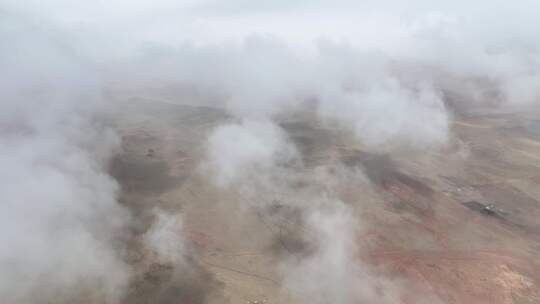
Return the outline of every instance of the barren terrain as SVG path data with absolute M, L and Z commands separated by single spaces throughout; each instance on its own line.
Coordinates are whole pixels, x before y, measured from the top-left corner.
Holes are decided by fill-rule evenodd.
M 362 229 L 357 241 L 361 249 L 358 260 L 368 264 L 377 274 L 401 285 L 400 302 L 405 303 L 496 303 L 514 304 L 540 303 L 540 127 L 539 112 L 531 111 L 526 113 L 456 114 L 453 119 L 451 143 L 443 149 L 419 151 L 412 149 L 397 149 L 386 151 L 369 151 L 341 132 L 322 125 L 308 115 L 284 119 L 279 123 L 301 152 L 305 177 L 322 164 L 361 172 L 362 178 L 351 178 L 337 187 L 338 197 L 354 210 Z M 215 127 L 232 119 L 217 108 L 185 105 L 136 97 L 121 101 L 113 124 L 122 137 L 122 151 L 111 164 L 111 173 L 120 182 L 122 189 L 121 203 L 128 208 L 136 220 L 131 229 L 125 259 L 138 270 L 124 303 L 300 303 L 299 299 L 283 287 L 279 269 L 280 261 L 289 256 L 310 255 L 309 236 L 303 235 L 302 224 L 297 215 L 299 211 L 277 201 L 247 206 L 239 204 L 241 193 L 215 188 L 199 168 L 204 156 L 205 137 Z M 140 239 L 154 220 L 150 211 L 157 206 L 183 218 L 183 230 L 188 248 L 187 267 L 176 270 L 171 266 L 157 261 L 139 245 Z M 303 187 L 301 176 L 297 187 Z M 272 199 L 261 195 L 260 200 Z

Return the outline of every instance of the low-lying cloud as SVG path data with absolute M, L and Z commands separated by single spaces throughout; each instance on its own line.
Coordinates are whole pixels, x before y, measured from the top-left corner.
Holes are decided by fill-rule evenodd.
M 131 217 L 117 202 L 119 186 L 107 173 L 107 162 L 119 149 L 119 138 L 100 121 L 109 101 L 103 99 L 103 90 L 163 96 L 191 96 L 170 102 L 210 105 L 228 110 L 232 122 L 215 128 L 206 141 L 205 159 L 200 169 L 219 187 L 236 189 L 249 201 L 258 196 L 257 208 L 277 201 L 302 211 L 303 226 L 310 231 L 315 250 L 304 258 L 285 261 L 289 270 L 283 273 L 283 284 L 305 302 L 325 303 L 326 299 L 343 304 L 386 298 L 389 303 L 396 302 L 400 292 L 377 293 L 380 284 L 391 290 L 357 260 L 355 241 L 359 224 L 348 207 L 333 193 L 341 178 L 304 175 L 314 173 L 301 162 L 301 154 L 278 122 L 309 111 L 318 124 L 353 135 L 356 143 L 370 149 L 392 146 L 405 146 L 419 149 L 444 146 L 452 137 L 450 124 L 452 117 L 470 109 L 483 111 L 537 106 L 540 96 L 540 48 L 539 3 L 527 0 L 518 4 L 505 1 L 454 1 L 446 3 L 418 0 L 401 4 L 397 1 L 267 1 L 255 4 L 244 0 L 224 1 L 123 1 L 94 2 L 55 0 L 46 2 L 4 0 L 0 2 L 0 111 L 0 241 L 0 298 L 10 303 L 74 303 L 82 293 L 93 303 L 119 303 L 133 270 L 122 260 L 119 240 Z M 178 264 L 184 263 L 181 215 L 160 214 L 143 239 L 158 259 Z M 302 191 L 292 187 L 298 179 L 308 183 Z

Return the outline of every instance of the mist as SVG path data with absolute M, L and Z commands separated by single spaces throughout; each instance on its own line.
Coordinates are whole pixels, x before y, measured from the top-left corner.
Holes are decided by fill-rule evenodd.
M 2 249 L 0 253 L 1 276 L 0 281 L 0 293 L 3 300 L 12 303 L 35 303 L 42 302 L 69 303 L 76 300 L 82 293 L 87 293 L 90 301 L 117 302 L 126 283 L 129 271 L 114 249 L 115 240 L 128 220 L 128 215 L 116 202 L 118 185 L 106 172 L 107 161 L 119 146 L 119 140 L 111 130 L 97 122 L 100 105 L 100 82 L 92 68 L 68 48 L 56 42 L 51 34 L 33 25 L 9 18 L 2 18 L 1 40 L 3 40 L 0 63 L 4 72 L 0 82 L 2 92 L 0 133 L 1 147 L 1 231 Z
M 122 303 L 135 271 L 125 258 L 127 231 L 135 222 L 133 214 L 118 201 L 122 189 L 109 173 L 110 160 L 121 151 L 121 140 L 109 122 L 115 101 L 107 97 L 115 94 L 127 98 L 135 95 L 176 104 L 219 108 L 230 116 L 206 135 L 197 172 L 211 187 L 238 195 L 241 205 L 262 212 L 277 204 L 299 213 L 296 224 L 306 232 L 296 240 L 306 246 L 302 252 L 288 253 L 280 263 L 281 289 L 302 303 L 398 303 L 404 297 L 403 284 L 386 277 L 360 260 L 365 251 L 357 246 L 358 230 L 364 229 L 355 214 L 363 212 L 341 200 L 340 188 L 354 178 L 368 191 L 374 190 L 362 171 L 344 167 L 337 159 L 325 165 L 309 165 L 283 124 L 295 116 L 309 116 L 310 123 L 350 138 L 362 149 L 389 153 L 403 148 L 418 152 L 443 149 L 455 143 L 451 123 L 452 117 L 478 112 L 510 112 L 539 106 L 540 97 L 540 2 L 524 0 L 518 4 L 502 1 L 410 1 L 406 4 L 396 1 L 263 1 L 257 4 L 243 0 L 125 1 L 91 2 L 56 0 L 44 2 L 0 0 L 0 206 L 0 298 L 9 303 L 79 303 L 84 294 L 88 303 Z M 154 259 L 181 269 L 188 269 L 186 255 L 196 255 L 186 242 L 182 213 L 153 209 L 154 222 L 142 236 L 143 245 Z M 422 290 L 419 301 L 437 302 L 437 296 Z

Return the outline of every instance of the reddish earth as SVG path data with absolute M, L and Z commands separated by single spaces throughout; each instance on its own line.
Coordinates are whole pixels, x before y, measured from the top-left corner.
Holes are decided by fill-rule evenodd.
M 518 304 L 540 303 L 540 167 L 540 129 L 523 129 L 538 117 L 538 112 L 489 116 L 471 115 L 453 122 L 451 143 L 443 149 L 415 151 L 368 151 L 351 139 L 303 118 L 282 125 L 302 154 L 307 173 L 313 167 L 336 162 L 362 171 L 365 180 L 350 179 L 340 184 L 337 190 L 340 199 L 358 212 L 362 232 L 358 239 L 360 263 L 367 264 L 375 272 L 402 285 L 401 303 Z M 284 253 L 308 251 L 295 237 L 303 233 L 302 227 L 294 223 L 295 210 L 283 210 L 279 205 L 271 212 L 284 213 L 278 223 L 266 218 L 261 210 L 239 206 L 237 193 L 218 191 L 196 171 L 204 150 L 204 139 L 210 130 L 229 118 L 216 109 L 141 101 L 130 100 L 117 118 L 117 127 L 123 138 L 124 152 L 113 166 L 113 173 L 121 183 L 124 191 L 122 201 L 142 224 L 133 231 L 133 263 L 140 272 L 140 278 L 125 303 L 299 303 L 284 295 L 276 265 Z M 153 206 L 182 214 L 185 236 L 194 253 L 192 270 L 179 278 L 166 267 L 148 267 L 155 262 L 144 252 L 138 252 L 137 239 L 149 226 L 145 211 Z M 169 296 L 170 285 L 180 290 L 181 296 Z M 299 178 L 298 187 L 304 187 L 306 183 Z M 149 149 L 153 150 L 151 157 L 146 155 Z

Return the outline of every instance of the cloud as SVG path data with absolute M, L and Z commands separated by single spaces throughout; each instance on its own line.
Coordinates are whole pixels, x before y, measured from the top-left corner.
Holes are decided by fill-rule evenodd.
M 284 132 L 277 126 L 269 122 L 242 121 L 238 124 L 232 124 L 221 126 L 215 129 L 208 139 L 207 146 L 207 158 L 202 168 L 219 186 L 228 186 L 244 180 L 247 175 L 257 172 L 265 172 L 277 166 L 286 164 L 294 160 L 296 156 L 296 150 L 291 144 Z
M 161 210 L 156 210 L 154 211 L 156 218 L 151 227 L 143 234 L 143 243 L 152 251 L 155 256 L 154 260 L 158 262 L 167 264 L 169 263 L 176 267 L 182 267 L 185 263 L 185 257 L 184 255 L 187 251 L 185 247 L 185 241 L 183 238 L 183 227 L 180 214 L 174 215 Z
M 360 260 L 357 231 L 361 226 L 357 221 L 353 210 L 340 201 L 327 201 L 312 209 L 305 215 L 307 228 L 314 237 L 317 250 L 307 257 L 289 259 L 282 263 L 281 269 L 284 279 L 283 286 L 303 303 L 341 303 L 345 304 L 374 302 L 381 303 L 399 303 L 401 294 L 399 285 L 394 284 L 387 280 L 372 273 L 371 269 Z
M 95 122 L 94 117 L 99 111 L 99 82 L 90 68 L 59 41 L 55 34 L 16 20 L 2 19 L 10 27 L 3 27 L 0 37 L 1 43 L 0 67 L 4 72 L 0 78 L 0 165 L 3 169 L 0 175 L 0 192 L 3 200 L 0 206 L 0 238 L 2 245 L 0 252 L 0 294 L 3 300 L 12 303 L 35 303 L 45 301 L 64 303 L 78 301 L 79 294 L 86 294 L 93 301 L 113 303 L 120 297 L 130 272 L 118 255 L 114 245 L 129 217 L 125 210 L 116 203 L 118 185 L 106 172 L 107 159 L 118 149 L 119 140 L 112 131 Z
M 316 253 L 296 263 L 283 282 L 305 300 L 316 294 L 344 304 L 375 295 L 377 277 L 367 275 L 361 265 L 353 268 L 356 221 L 335 194 L 336 180 L 309 178 L 306 191 L 290 187 L 306 173 L 300 154 L 278 122 L 302 112 L 316 113 L 316 123 L 354 134 L 357 143 L 371 150 L 382 146 L 439 147 L 451 137 L 449 125 L 456 102 L 463 103 L 462 108 L 477 107 L 490 110 L 493 105 L 514 109 L 539 104 L 540 47 L 539 2 L 530 0 L 518 4 L 505 1 L 372 1 L 277 1 L 246 5 L 246 1 L 132 1 L 120 0 L 101 2 L 54 0 L 48 2 L 3 0 L 0 4 L 0 162 L 0 196 L 0 239 L 4 247 L 0 252 L 0 295 L 9 302 L 34 302 L 37 298 L 69 303 L 88 290 L 97 302 L 115 303 L 127 282 L 131 271 L 118 255 L 116 239 L 130 220 L 126 211 L 117 204 L 118 185 L 106 172 L 107 162 L 118 148 L 118 138 L 98 121 L 108 104 L 102 99 L 102 89 L 122 91 L 125 86 L 147 93 L 178 86 L 180 93 L 199 92 L 192 97 L 171 102 L 208 104 L 226 109 L 234 117 L 231 123 L 216 128 L 207 140 L 204 170 L 219 187 L 238 187 L 243 195 L 270 203 L 277 199 L 302 210 L 306 227 L 316 236 Z M 178 217 L 159 213 L 157 221 L 145 238 L 160 259 L 180 261 L 182 248 L 181 221 Z M 329 201 L 322 205 L 310 203 L 319 201 L 323 193 Z M 463 97 L 458 102 L 449 97 L 456 91 Z M 351 290 L 356 281 L 365 289 Z

